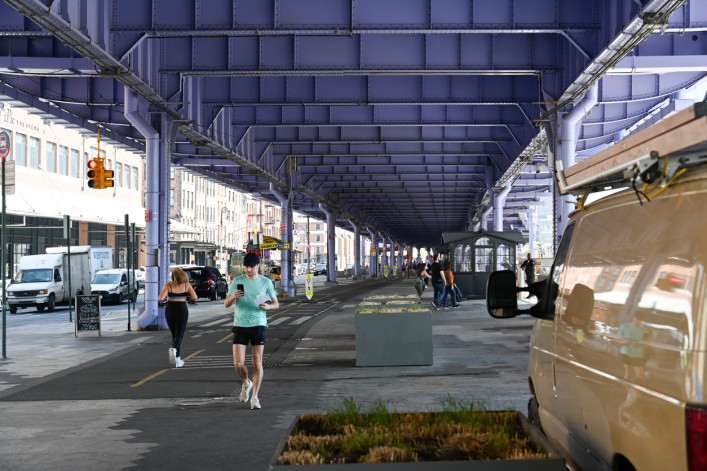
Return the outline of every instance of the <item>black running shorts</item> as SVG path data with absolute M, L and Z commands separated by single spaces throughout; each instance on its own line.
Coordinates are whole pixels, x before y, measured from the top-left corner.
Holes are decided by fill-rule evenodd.
M 252 346 L 259 345 L 265 345 L 266 341 L 266 326 L 242 327 L 235 326 L 231 329 L 234 334 L 233 340 L 233 344 L 248 345 L 249 341 Z

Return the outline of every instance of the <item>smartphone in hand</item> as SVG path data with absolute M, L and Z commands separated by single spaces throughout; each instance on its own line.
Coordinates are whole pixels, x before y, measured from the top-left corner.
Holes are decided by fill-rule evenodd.
M 243 292 L 244 292 L 244 285 L 242 284 L 237 284 L 237 290 L 239 290 Z

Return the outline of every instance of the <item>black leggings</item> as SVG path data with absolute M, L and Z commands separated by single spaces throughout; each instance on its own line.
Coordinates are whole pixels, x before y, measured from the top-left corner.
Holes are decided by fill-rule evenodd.
M 176 348 L 176 356 L 180 358 L 180 347 L 186 329 L 188 318 L 188 310 L 186 302 L 168 302 L 165 311 L 165 317 L 172 336 L 172 348 Z

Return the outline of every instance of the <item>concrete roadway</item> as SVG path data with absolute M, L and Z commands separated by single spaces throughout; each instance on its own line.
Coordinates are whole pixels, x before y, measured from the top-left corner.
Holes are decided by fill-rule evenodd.
M 340 405 L 343 398 L 351 397 L 366 410 L 376 399 L 386 401 L 392 411 L 439 410 L 448 397 L 464 401 L 481 401 L 490 409 L 516 409 L 525 413 L 528 396 L 526 376 L 528 341 L 533 321 L 528 318 L 499 321 L 487 316 L 483 301 L 466 301 L 460 309 L 433 311 L 434 366 L 359 368 L 355 366 L 354 308 L 365 296 L 373 294 L 414 294 L 413 279 L 342 281 L 335 287 L 317 287 L 311 303 L 303 296 L 281 301 L 281 308 L 270 316 L 265 358 L 265 375 L 260 395 L 262 410 L 253 411 L 237 400 L 241 385 L 233 369 L 230 328 L 233 313 L 218 301 L 190 306 L 190 321 L 183 347 L 184 368 L 176 369 L 167 364 L 168 332 L 125 332 L 126 320 L 122 314 L 103 320 L 103 336 L 83 332 L 76 338 L 63 313 L 55 313 L 43 323 L 18 322 L 8 333 L 8 358 L 0 362 L 0 470 L 76 470 L 168 469 L 173 470 L 214 469 L 267 470 L 276 447 L 294 418 L 303 413 L 323 413 Z M 431 294 L 429 289 L 424 298 L 429 305 Z

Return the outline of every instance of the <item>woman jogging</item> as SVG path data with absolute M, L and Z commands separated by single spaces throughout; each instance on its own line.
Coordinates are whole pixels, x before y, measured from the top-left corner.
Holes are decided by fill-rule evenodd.
M 188 319 L 188 312 L 187 301 L 191 300 L 195 301 L 197 296 L 189 281 L 188 275 L 179 267 L 175 267 L 172 271 L 171 276 L 171 282 L 166 283 L 163 287 L 158 297 L 159 302 L 167 301 L 167 305 L 165 311 L 165 317 L 172 336 L 172 344 L 168 351 L 169 361 L 177 367 L 184 366 L 184 361 L 180 358 L 181 348 L 181 343 L 185 332 Z

